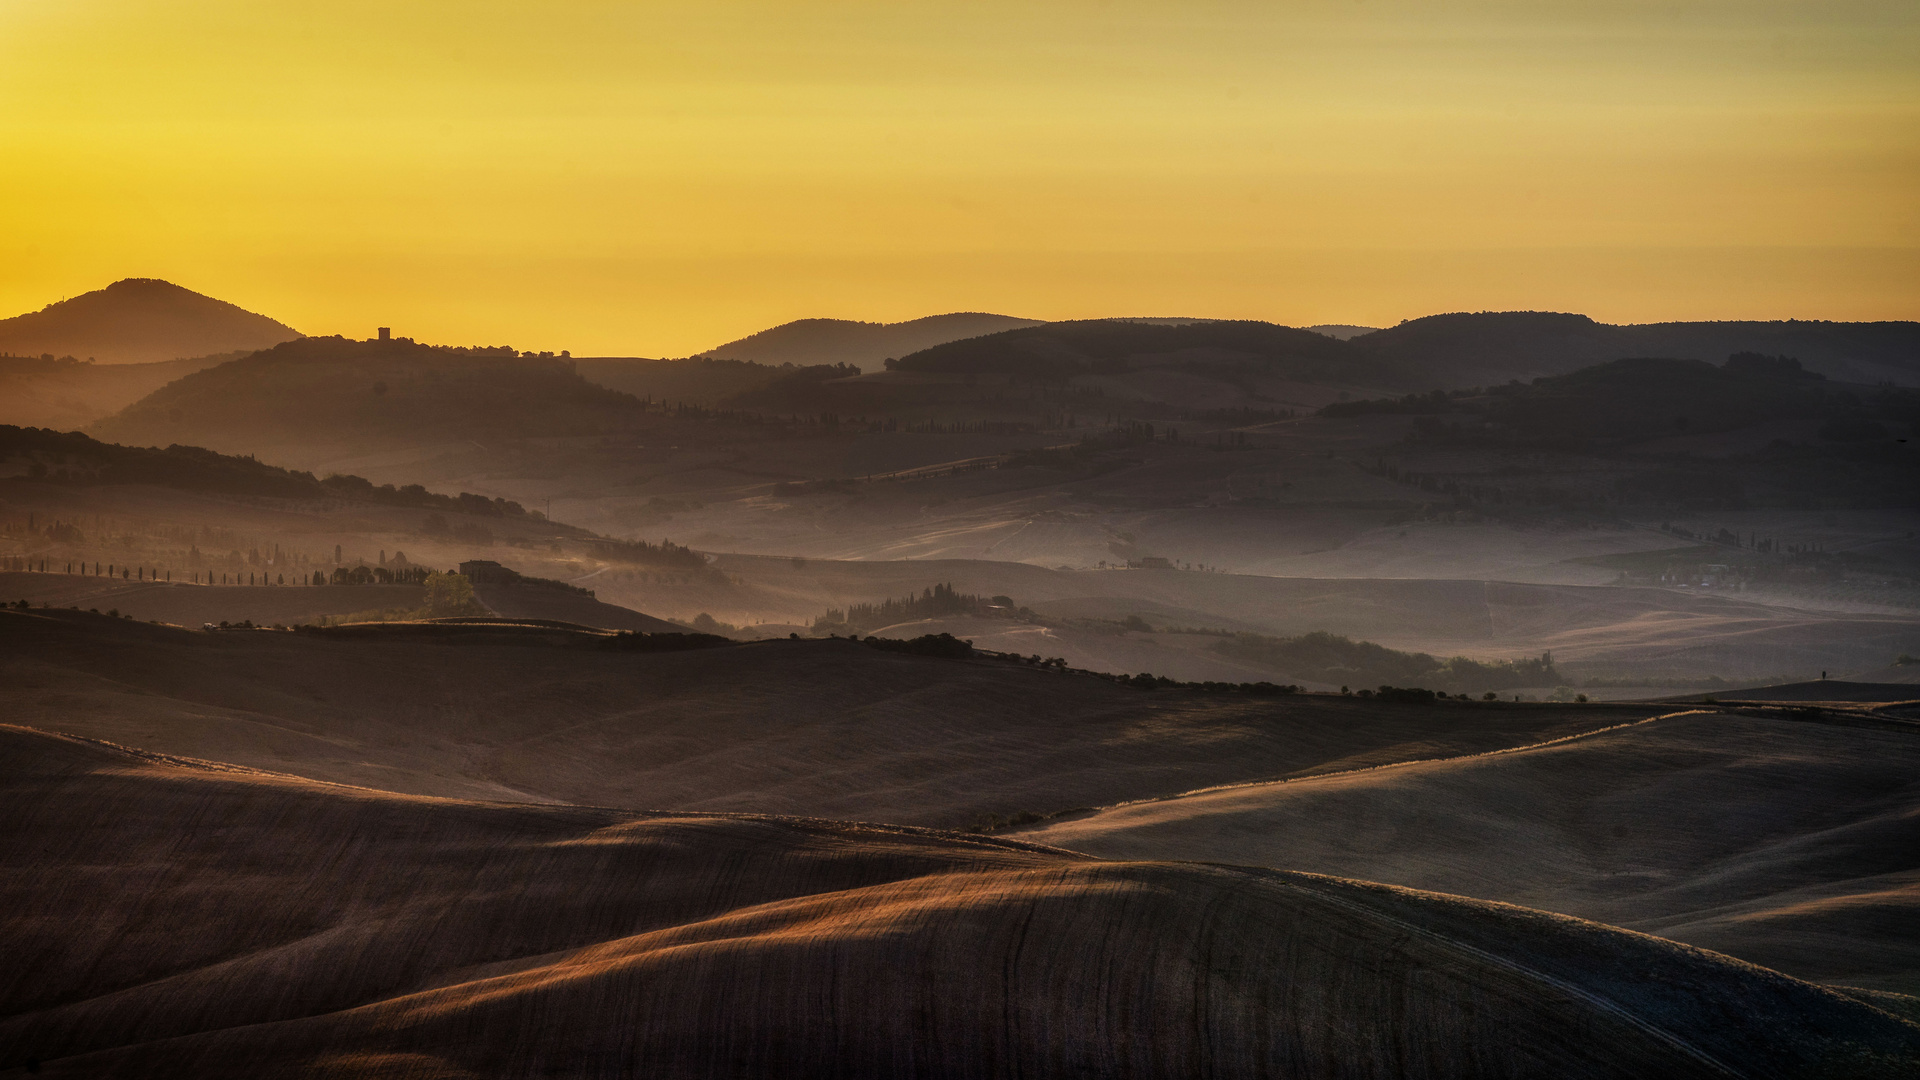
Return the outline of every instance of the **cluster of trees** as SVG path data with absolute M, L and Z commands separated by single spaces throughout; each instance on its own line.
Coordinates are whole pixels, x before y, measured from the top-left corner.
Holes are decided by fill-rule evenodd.
M 430 509 L 493 518 L 528 518 L 544 521 L 544 515 L 537 511 L 529 511 L 515 501 L 465 492 L 450 496 L 432 493 L 417 483 L 397 487 L 391 484 L 376 485 L 356 475 L 334 474 L 320 481 L 322 488 L 335 496 L 388 505 Z
M 1711 534 L 1699 533 L 1664 520 L 1659 526 L 1660 530 L 1677 537 L 1703 541 L 1724 546 L 1743 548 L 1762 553 L 1803 554 L 1818 553 L 1823 550 L 1820 544 L 1813 543 L 1784 543 L 1772 537 L 1761 537 L 1755 532 L 1750 532 L 1745 536 L 1724 527 Z
M 1222 408 L 1202 410 L 1182 410 L 1179 419 L 1217 425 L 1249 425 L 1274 422 L 1278 420 L 1295 418 L 1298 414 L 1295 409 L 1257 409 L 1249 406 L 1234 408 Z
M 1385 398 L 1335 402 L 1321 408 L 1317 414 L 1326 417 L 1347 417 L 1379 414 L 1402 415 L 1428 415 L 1450 413 L 1460 408 L 1459 399 L 1479 397 L 1484 391 L 1477 389 L 1446 391 L 1437 389 L 1425 394 L 1409 394 L 1399 398 Z
M 1888 439 L 1898 430 L 1920 423 L 1920 393 L 1889 385 L 1862 392 L 1832 385 L 1792 357 L 1745 352 L 1735 354 L 1719 365 L 1688 359 L 1636 358 L 1610 361 L 1561 375 L 1473 390 L 1435 391 L 1401 397 L 1332 403 L 1319 411 L 1323 417 L 1396 414 L 1420 416 L 1413 437 L 1420 441 L 1492 446 L 1528 445 L 1574 449 L 1610 446 L 1665 436 L 1724 432 L 1779 419 L 1821 420 L 1818 438 L 1832 442 L 1868 442 Z M 1452 413 L 1469 414 L 1466 423 L 1445 423 L 1436 417 Z
M 927 587 L 921 594 L 886 600 L 876 604 L 851 604 L 846 610 L 832 609 L 816 620 L 812 629 L 817 633 L 860 633 L 897 623 L 961 615 L 983 615 L 1032 621 L 1038 617 L 1030 610 L 1017 605 L 1009 596 L 985 597 L 957 592 L 950 582 Z
M 608 561 L 690 571 L 705 571 L 708 567 L 704 556 L 688 547 L 674 544 L 665 538 L 657 545 L 642 541 L 625 541 L 602 539 L 593 541 L 591 546 L 597 556 Z
M 46 538 L 48 542 L 58 544 L 78 545 L 84 543 L 86 534 L 74 523 L 55 520 L 43 528 L 31 529 Z
M 420 531 L 422 536 L 445 539 L 481 547 L 490 546 L 494 540 L 493 532 L 478 522 L 462 521 L 451 525 L 442 514 L 435 512 L 427 515 L 423 520 Z
M 729 638 L 705 633 L 692 633 L 625 631 L 597 639 L 596 648 L 627 652 L 673 652 L 732 646 L 738 643 Z
M 1269 681 L 1235 683 L 1222 681 L 1183 681 L 1144 672 L 1135 675 L 1109 675 L 1094 673 L 1122 684 L 1145 690 L 1173 688 L 1216 693 L 1241 693 L 1257 696 L 1275 696 L 1299 693 L 1302 687 L 1292 684 L 1275 684 Z
M 957 639 L 947 632 L 935 635 L 925 635 L 908 640 L 867 637 L 862 643 L 877 650 L 914 655 L 941 658 L 962 659 L 973 655 L 973 646 L 971 640 Z
M 1058 418 L 1061 422 L 1054 423 L 1055 417 L 1050 414 L 1039 424 L 1021 421 L 977 420 L 956 420 L 948 422 L 933 420 L 903 420 L 888 418 L 870 422 L 867 430 L 875 432 L 905 432 L 921 434 L 977 434 L 1014 435 L 1031 433 L 1042 427 L 1077 427 L 1077 418 L 1064 414 Z
M 679 359 L 593 358 L 579 360 L 575 366 L 587 379 L 639 398 L 644 408 L 677 415 L 679 409 L 696 408 L 718 411 L 687 414 L 765 420 L 736 411 L 756 406 L 788 412 L 790 390 L 861 373 L 852 364 L 797 365 L 786 363 L 775 365 L 734 359 L 693 357 Z
M 1460 426 L 1431 423 L 1422 428 L 1421 438 L 1493 445 L 1523 444 L 1572 448 L 1613 446 L 1666 436 L 1725 432 L 1775 420 L 1821 420 L 1821 439 L 1836 442 L 1886 440 L 1896 428 L 1910 429 L 1920 418 L 1920 393 L 1888 385 L 1865 391 L 1831 385 L 1790 357 L 1740 353 L 1717 365 L 1697 360 L 1646 358 L 1614 360 L 1561 375 L 1494 388 L 1481 398 L 1450 394 L 1443 409 L 1433 395 L 1427 396 L 1431 412 L 1465 410 L 1479 414 L 1475 422 Z M 1329 406 L 1324 412 L 1373 403 Z
M 359 611 L 337 619 L 323 618 L 323 625 L 342 622 L 351 623 L 410 621 L 439 618 L 479 617 L 491 614 L 475 597 L 471 582 L 463 575 L 452 572 L 425 571 L 418 568 L 408 568 L 402 581 L 397 575 L 395 583 L 410 583 L 424 586 L 419 606 Z M 377 577 L 359 573 L 374 568 L 362 567 L 335 571 L 329 580 L 335 584 L 366 584 L 381 583 Z M 314 574 L 316 584 L 323 583 L 321 573 Z
M 1224 656 L 1281 670 L 1300 678 L 1333 684 L 1416 683 L 1452 691 L 1491 690 L 1522 686 L 1558 685 L 1564 681 L 1554 667 L 1550 651 L 1539 657 L 1487 662 L 1458 656 L 1443 661 L 1425 653 L 1408 653 L 1326 632 L 1314 632 L 1291 638 L 1235 633 L 1215 643 L 1212 650 Z
M 437 572 L 422 566 L 371 566 L 362 564 L 351 567 L 336 567 L 330 572 L 315 569 L 311 576 L 312 584 L 348 585 L 352 586 L 402 584 L 418 585 L 427 583 Z

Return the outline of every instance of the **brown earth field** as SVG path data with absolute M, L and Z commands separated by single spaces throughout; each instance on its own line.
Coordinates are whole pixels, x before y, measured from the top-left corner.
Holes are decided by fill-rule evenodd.
M 8 725 L 0 730 L 0 950 L 0 1068 L 58 1077 L 704 1077 L 727 1076 L 1558 1077 L 1913 1076 L 1920 1067 L 1920 1026 L 1852 996 L 1669 941 L 1526 909 L 1308 874 L 1192 863 L 1110 862 L 1018 842 L 840 822 L 501 804 L 404 796 L 143 753 Z
M 1116 806 L 1018 832 L 1024 838 L 1111 858 L 1218 861 L 1283 867 L 1513 902 L 1606 922 L 1720 951 L 1806 978 L 1913 994 L 1920 986 L 1920 725 L 1890 722 L 1870 728 L 1696 708 L 1542 745 L 1269 783 L 1232 786 Z
M 989 815 L 1044 814 L 1235 783 L 1521 746 L 1655 714 L 1671 706 L 1468 704 L 1425 708 L 1317 695 L 1266 698 L 1173 689 L 1147 690 L 997 659 L 937 659 L 886 652 L 847 640 L 777 640 L 691 651 L 643 652 L 613 648 L 604 636 L 559 631 L 393 624 L 317 632 L 192 631 L 70 611 L 0 611 L 0 671 L 9 721 L 151 750 L 411 794 L 700 811 L 778 813 L 961 828 Z

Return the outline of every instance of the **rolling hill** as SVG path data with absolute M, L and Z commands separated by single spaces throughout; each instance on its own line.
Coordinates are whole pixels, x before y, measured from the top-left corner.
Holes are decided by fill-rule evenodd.
M 1374 332 L 1355 327 L 1325 327 L 1299 330 L 1258 322 L 1216 321 L 1167 325 L 1131 320 L 1097 320 L 1045 324 L 933 347 L 899 359 L 898 369 L 927 372 L 1013 373 L 1029 379 L 1053 380 L 1171 368 L 1219 376 L 1232 367 L 1247 376 L 1281 377 L 1310 383 L 1426 390 L 1482 386 L 1568 373 L 1583 367 L 1625 358 L 1654 357 L 1721 362 L 1738 352 L 1798 358 L 1808 370 L 1836 380 L 1870 384 L 1890 379 L 1910 385 L 1920 381 L 1920 323 L 1847 323 L 1793 321 L 1671 323 L 1621 326 L 1599 323 L 1584 315 L 1540 312 L 1434 314 Z
M 779 366 L 748 361 L 692 358 L 678 360 L 612 357 L 586 357 L 575 360 L 575 369 L 590 382 L 635 396 L 659 401 L 713 407 L 738 394 L 756 391 L 786 375 Z
M 1105 862 L 1025 844 L 847 823 L 497 804 L 400 796 L 130 750 L 9 726 L 1 729 L 0 947 L 14 960 L 0 979 L 0 1064 L 54 1077 L 901 1076 L 1568 1076 L 1914 1075 L 1920 1029 L 1864 1002 L 1714 954 L 1541 912 L 1310 875 L 1191 864 Z
M 1411 320 L 1353 339 L 1354 349 L 1404 371 L 1420 373 L 1422 388 L 1456 388 L 1563 374 L 1592 364 L 1632 357 L 1657 357 L 1722 362 L 1733 354 L 1746 352 L 1796 357 L 1810 370 L 1838 380 L 1871 384 L 1888 378 L 1910 386 L 1920 382 L 1920 322 L 1849 323 L 1791 320 L 1764 322 L 1680 322 L 1634 325 L 1603 324 L 1584 315 L 1543 312 L 1446 313 Z
M 327 632 L 198 632 L 70 610 L 0 611 L 0 655 L 10 687 L 8 716 L 16 722 L 150 749 L 411 794 L 724 812 L 766 812 L 961 828 L 991 814 L 1046 813 L 1227 783 L 1527 744 L 1656 712 L 1658 707 L 1552 705 L 1456 708 L 1434 714 L 1352 699 L 1149 691 L 996 659 L 944 660 L 886 652 L 847 640 L 785 640 L 682 651 L 646 652 L 604 637 L 559 631 L 388 625 Z
M 583 590 L 552 581 L 522 579 L 506 582 L 475 582 L 475 598 L 490 611 L 505 619 L 555 622 L 599 629 L 647 633 L 681 633 L 684 627 L 624 607 L 599 601 Z
M 1695 709 L 1541 746 L 1265 784 L 1236 786 L 1123 805 L 1020 833 L 1025 838 L 1112 858 L 1179 858 L 1279 866 L 1519 903 L 1603 921 L 1718 950 L 1808 978 L 1910 993 L 1920 992 L 1920 783 L 1920 726 L 1840 726 L 1784 717 L 1731 715 Z
M 750 361 L 771 365 L 789 363 L 799 366 L 846 363 L 868 370 L 878 369 L 884 359 L 901 357 L 946 342 L 995 333 L 1013 328 L 1040 325 L 1037 321 L 987 313 L 968 312 L 938 315 L 897 323 L 883 323 L 817 318 L 790 322 L 732 341 L 700 354 L 704 357 Z
M 415 613 L 427 607 L 426 588 L 416 584 L 299 585 L 248 585 L 202 586 L 180 582 L 131 581 L 91 575 L 0 573 L 0 594 L 8 598 L 5 602 L 119 613 L 130 618 L 188 627 L 222 623 L 291 626 L 395 617 L 389 613 Z M 685 628 L 622 606 L 601 602 L 583 592 L 546 583 L 486 584 L 474 585 L 475 597 L 486 611 L 505 620 L 538 620 L 615 631 L 682 633 Z
M 67 430 L 79 429 L 125 407 L 181 377 L 246 354 L 236 353 L 157 362 L 109 364 L 89 363 L 68 358 L 0 357 L 0 424 Z
M 466 493 L 450 496 L 431 493 L 419 485 L 376 487 L 358 476 L 337 474 L 319 479 L 309 473 L 263 464 L 251 456 L 227 455 L 194 446 L 173 444 L 165 448 L 128 446 L 99 441 L 80 433 L 0 425 L 0 460 L 15 476 L 50 485 L 97 486 L 145 485 L 233 497 L 272 498 L 291 500 L 355 500 L 421 509 L 520 518 L 527 514 L 517 503 Z M 560 531 L 577 531 L 561 524 Z
M 522 355 L 511 349 L 436 347 L 401 339 L 361 341 L 329 337 L 295 340 L 183 378 L 93 426 L 106 440 L 163 445 L 183 442 L 246 455 L 277 446 L 416 445 L 435 441 L 602 434 L 634 423 L 643 410 L 633 397 L 587 382 L 564 357 Z
M 1204 370 L 1229 368 L 1307 380 L 1363 382 L 1378 376 L 1380 368 L 1336 339 L 1315 332 L 1250 321 L 1204 321 L 1173 323 L 1113 319 L 1049 323 L 934 346 L 898 359 L 895 370 L 926 373 L 1011 375 L 1027 381 L 1065 381 L 1082 374 L 1122 375 L 1144 367 L 1198 367 Z
M 95 291 L 51 304 L 39 311 L 0 320 L 0 354 L 69 356 L 109 364 L 147 363 L 262 349 L 301 337 L 297 331 L 270 318 L 157 279 L 128 278 Z

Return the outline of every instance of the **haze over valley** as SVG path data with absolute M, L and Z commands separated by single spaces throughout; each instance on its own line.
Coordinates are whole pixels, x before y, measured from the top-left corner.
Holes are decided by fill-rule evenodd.
M 1571 316 L 1442 316 L 1348 337 L 1246 321 L 1119 319 L 1015 326 L 932 320 L 966 333 L 872 365 L 841 323 L 798 323 L 760 337 L 809 362 L 719 356 L 625 360 L 375 338 L 296 337 L 251 351 L 125 364 L 15 360 L 16 409 L 65 398 L 85 428 L 2 427 L 6 618 L 14 813 L 85 795 L 95 778 L 230 765 L 201 799 L 331 799 L 314 782 L 456 805 L 607 806 L 673 812 L 690 837 L 759 821 L 754 860 L 825 842 L 882 878 L 962 836 L 1032 836 L 1047 847 L 974 847 L 945 874 L 1069 874 L 1030 901 L 1096 912 L 1067 867 L 1094 855 L 1142 883 L 1196 858 L 1401 886 L 1417 925 L 1448 925 L 1456 893 L 1653 933 L 1763 966 L 1690 970 L 1698 994 L 1752 994 L 1744 970 L 1784 972 L 1825 1004 L 1778 1006 L 1819 1027 L 1814 1059 L 1911 1053 L 1914 914 L 1908 700 L 1920 678 L 1920 543 L 1914 536 L 1917 327 L 1798 323 L 1614 329 Z M 18 998 L 9 1051 L 85 1072 L 177 1067 L 152 1038 L 214 1038 L 231 975 L 158 953 L 153 962 L 214 994 L 151 1037 L 122 1038 L 115 1005 Z M 334 1014 L 329 990 L 287 983 L 249 1054 L 315 1062 L 318 1044 L 275 1025 Z M 1463 940 L 1521 941 L 1488 912 L 1421 963 L 1471 985 Z M 399 970 L 353 992 L 363 1000 L 523 970 Z M 170 340 L 225 346 L 229 305 L 181 299 L 197 315 Z M 689 1022 L 645 1037 L 637 1061 L 703 1051 Z M 783 823 L 829 821 L 933 828 L 886 841 Z M 1740 824 L 1792 788 L 1799 816 L 1755 831 Z M 1447 1021 L 1443 1045 L 1484 1055 L 1502 1040 Z M 131 932 L 111 905 L 77 913 L 103 941 Z M 607 950 L 588 921 L 538 948 Z M 818 1049 L 767 1034 L 768 1061 L 808 1061 Z M 145 284 L 82 297 L 96 308 L 175 289 Z M 440 1061 L 462 1060 L 428 1025 L 405 1037 Z M 1673 356 L 1593 359 L 1638 340 L 1672 345 Z M 245 848 L 208 850 L 195 873 L 218 877 Z M 1534 972 L 1567 947 L 1540 941 L 1519 964 Z M 1655 1007 L 1636 989 L 1607 997 L 1613 1010 Z M 1735 1037 L 1720 1021 L 1663 1042 Z M 60 817 L 20 837 L 82 836 Z M 866 918 L 816 897 L 831 926 Z M 1249 1019 L 1205 1018 L 1244 1039 Z M 1526 1061 L 1571 1051 L 1526 1043 Z M 940 936 L 946 914 L 912 916 Z
M 1913 214 L 1920 13 L 1902 4 L 1079 3 L 366 6 L 75 1 L 0 11 L 0 606 L 0 1078 L 411 1080 L 1239 1078 L 1385 1080 L 1920 1078 L 1920 219 Z

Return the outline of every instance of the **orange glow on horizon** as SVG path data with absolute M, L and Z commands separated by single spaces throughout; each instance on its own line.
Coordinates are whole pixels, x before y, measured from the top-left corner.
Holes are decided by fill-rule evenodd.
M 983 3 L 415 3 L 410 5 L 16 0 L 0 9 L 0 314 L 13 314 L 129 276 L 159 276 L 315 332 L 367 336 L 376 324 L 425 340 L 608 354 L 683 355 L 794 317 L 893 320 L 960 309 L 1055 319 L 1149 313 L 1381 325 L 1437 311 L 1530 308 L 1580 311 L 1610 322 L 1716 318 L 1920 318 L 1920 13 L 1910 3 L 1772 0 L 1635 3 L 1371 0 Z

